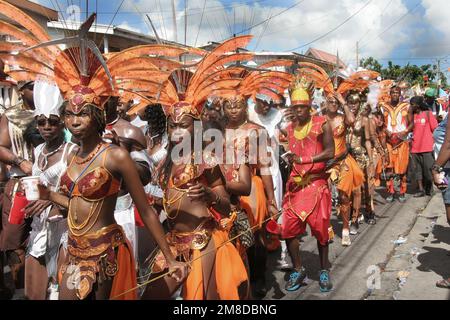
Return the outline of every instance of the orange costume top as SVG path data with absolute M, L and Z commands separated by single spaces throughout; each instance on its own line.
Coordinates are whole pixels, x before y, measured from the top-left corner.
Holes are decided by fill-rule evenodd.
M 88 232 L 97 221 L 104 199 L 118 194 L 121 183 L 105 167 L 106 156 L 111 146 L 109 145 L 99 151 L 93 159 L 89 162 L 76 179 L 72 178 L 68 171 L 71 167 L 75 156 L 73 157 L 67 171 L 61 176 L 61 190 L 70 197 L 68 221 L 69 226 L 68 245 L 68 259 L 60 271 L 60 281 L 64 274 L 73 272 L 69 266 L 74 265 L 80 270 L 79 285 L 76 289 L 77 298 L 84 299 L 91 293 L 95 283 L 107 279 L 113 279 L 110 298 L 124 300 L 137 300 L 137 291 L 126 292 L 137 286 L 135 262 L 130 245 L 121 227 L 115 223 L 94 232 Z M 78 197 L 92 203 L 88 218 L 83 223 L 78 223 L 77 212 L 72 213 L 72 207 L 77 207 Z M 103 155 L 101 165 L 89 170 L 92 165 L 100 155 Z
M 248 281 L 247 271 L 239 253 L 235 247 L 229 240 L 229 231 L 219 225 L 219 215 L 210 209 L 211 216 L 198 225 L 196 229 L 190 232 L 180 232 L 176 230 L 172 230 L 166 234 L 166 239 L 174 256 L 192 264 L 182 291 L 184 300 L 201 300 L 206 299 L 204 285 L 202 260 L 209 258 L 214 255 L 215 263 L 214 263 L 217 292 L 220 300 L 236 300 L 240 299 L 238 291 L 239 286 Z M 187 164 L 178 168 L 175 173 L 166 178 L 164 172 L 160 177 L 160 182 L 166 196 L 169 189 L 174 188 L 181 192 L 187 187 L 187 182 L 198 181 L 207 186 L 207 181 L 204 175 L 204 171 L 211 168 L 211 164 L 203 162 L 202 164 Z M 151 273 L 160 273 L 167 269 L 168 265 L 163 254 L 160 250 L 152 259 L 151 268 Z M 211 239 L 214 244 L 214 250 L 206 249 Z
M 337 189 L 345 193 L 349 198 L 353 190 L 361 186 L 364 182 L 364 174 L 353 157 L 348 152 L 346 144 L 346 127 L 343 119 L 333 130 L 333 137 L 335 145 L 335 157 L 332 166 L 328 171 L 330 174 L 330 178 L 332 182 L 336 183 Z
M 406 131 L 408 126 L 408 116 L 409 104 L 405 102 L 401 102 L 395 107 L 392 106 L 386 103 L 381 105 L 384 113 L 387 133 L 388 131 L 391 135 L 387 140 L 387 144 L 390 157 L 390 163 L 388 167 L 393 169 L 395 174 L 405 174 L 407 171 L 409 159 L 409 144 L 407 140 L 402 140 L 399 135 L 401 133 Z
M 249 163 L 252 174 L 252 184 L 250 196 L 244 196 L 240 197 L 240 203 L 243 209 L 247 212 L 251 226 L 261 226 L 268 213 L 267 206 L 267 200 L 263 183 L 261 177 L 257 174 L 259 150 L 251 150 L 252 145 L 253 146 L 261 147 L 252 141 L 251 138 L 252 133 L 256 133 L 256 130 L 264 130 L 261 126 L 247 121 L 241 128 L 243 134 L 236 137 L 235 136 L 234 147 L 235 154 L 241 151 L 245 151 L 246 162 Z M 235 176 L 237 173 L 235 170 Z

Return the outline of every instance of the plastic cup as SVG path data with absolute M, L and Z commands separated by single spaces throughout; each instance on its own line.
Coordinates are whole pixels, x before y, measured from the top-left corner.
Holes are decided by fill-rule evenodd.
M 30 201 L 39 200 L 39 192 L 38 185 L 40 180 L 40 176 L 28 176 L 30 177 L 25 177 L 21 179 L 22 185 L 25 191 L 26 198 Z
M 16 192 L 14 197 L 12 201 L 13 201 L 8 220 L 10 224 L 21 225 L 24 221 L 24 215 L 25 215 L 24 211 L 22 211 L 26 206 L 28 204 L 28 200 L 26 198 L 24 193 L 22 192 Z

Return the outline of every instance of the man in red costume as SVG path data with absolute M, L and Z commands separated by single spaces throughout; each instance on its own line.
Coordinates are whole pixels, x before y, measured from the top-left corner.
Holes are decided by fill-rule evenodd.
M 324 116 L 311 116 L 311 102 L 310 95 L 303 86 L 299 85 L 291 92 L 291 107 L 297 118 L 284 130 L 288 138 L 290 153 L 286 156 L 293 167 L 289 178 L 283 203 L 282 238 L 286 239 L 289 253 L 293 262 L 294 269 L 285 287 L 287 291 L 295 291 L 301 287 L 306 277 L 306 271 L 302 266 L 300 255 L 298 236 L 305 233 L 307 223 L 317 240 L 321 267 L 319 285 L 322 292 L 331 291 L 332 285 L 329 274 L 330 264 L 328 257 L 329 228 L 331 212 L 331 195 L 328 185 L 326 171 L 326 162 L 334 157 L 334 141 L 331 127 Z

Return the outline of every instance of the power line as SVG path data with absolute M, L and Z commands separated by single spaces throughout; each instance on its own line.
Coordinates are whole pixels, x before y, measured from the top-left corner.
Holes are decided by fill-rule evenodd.
M 280 29 L 266 34 L 262 36 L 265 37 L 282 32 L 284 32 L 291 29 L 310 24 L 311 22 L 320 21 L 324 20 L 334 14 L 332 13 L 321 16 L 315 19 L 312 19 L 303 23 L 296 25 L 290 26 L 287 28 Z
M 299 1 L 287 8 L 274 15 L 273 15 L 266 19 L 258 23 L 240 31 L 241 32 L 237 32 L 236 35 L 244 33 L 251 30 L 256 27 L 263 24 L 269 20 L 281 15 L 282 14 L 297 6 L 303 2 L 305 1 L 303 0 L 301 0 Z
M 214 6 L 206 7 L 206 9 L 212 9 L 210 10 L 206 10 L 206 12 L 220 11 L 224 9 L 231 9 L 240 7 L 248 5 L 255 3 L 260 3 L 268 1 L 269 0 L 254 0 L 250 1 L 246 1 L 242 3 L 225 6 Z M 188 11 L 192 11 L 196 10 L 200 11 L 198 13 L 188 14 L 191 15 L 196 15 L 201 14 L 202 8 L 200 7 L 193 7 L 188 10 Z M 116 11 L 101 11 L 98 13 L 105 15 L 114 15 Z M 122 14 L 135 14 L 135 12 L 133 11 L 123 11 L 119 13 Z M 170 13 L 173 11 L 171 10 L 161 10 L 160 12 Z M 155 12 L 143 12 L 143 14 L 150 14 Z M 64 13 L 64 11 L 60 10 L 56 10 L 57 12 Z M 80 11 L 80 13 L 86 13 L 86 11 Z M 179 12 L 181 13 L 184 12 L 184 9 Z
M 380 37 L 388 31 L 402 20 L 407 16 L 412 13 L 418 8 L 421 3 L 421 1 L 419 1 L 412 10 L 409 10 L 403 15 L 388 27 L 375 37 L 370 40 L 363 45 L 362 44 L 361 49 L 365 47 L 373 40 Z
M 390 0 L 388 3 L 381 12 L 379 18 L 381 19 L 384 15 L 388 7 L 392 4 L 393 0 Z M 362 39 L 367 36 L 367 34 L 373 29 L 369 28 L 368 28 L 367 32 L 357 41 L 360 42 L 361 42 Z
M 372 2 L 372 0 L 368 0 L 370 1 L 366 2 L 364 6 L 363 6 L 357 11 L 350 16 L 337 26 L 324 34 L 309 42 L 303 45 L 289 50 L 290 51 L 294 51 L 310 45 L 311 44 L 324 38 L 330 34 L 338 29 L 345 24 L 355 16 L 358 14 Z

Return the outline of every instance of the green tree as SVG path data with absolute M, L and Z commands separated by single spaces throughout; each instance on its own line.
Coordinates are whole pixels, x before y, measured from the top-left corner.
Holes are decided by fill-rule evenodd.
M 390 60 L 385 68 L 373 57 L 370 57 L 366 59 L 362 59 L 360 65 L 364 68 L 378 72 L 379 72 L 383 79 L 391 79 L 399 81 L 403 80 L 408 82 L 413 85 L 418 84 L 424 84 L 424 76 L 428 76 L 429 81 L 434 82 L 437 86 L 437 80 L 439 76 L 441 80 L 441 87 L 447 87 L 447 78 L 443 72 L 438 72 L 438 68 L 435 64 L 415 65 L 416 64 L 410 65 L 409 63 L 405 66 L 396 65 Z

